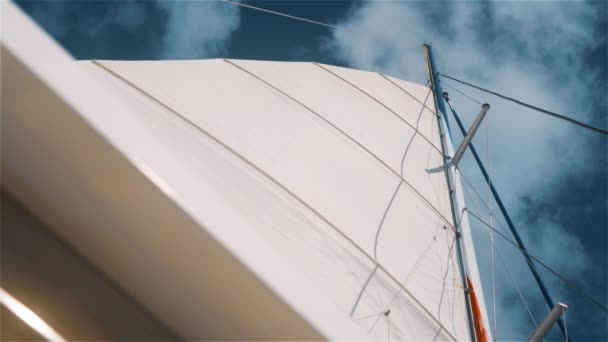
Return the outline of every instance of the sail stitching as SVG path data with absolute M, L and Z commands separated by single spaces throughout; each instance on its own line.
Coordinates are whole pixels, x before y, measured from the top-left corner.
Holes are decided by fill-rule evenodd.
M 389 171 L 399 179 L 418 195 L 452 230 L 457 231 L 453 224 L 421 193 L 409 182 L 406 180 L 398 173 L 378 156 L 340 128 L 301 102 L 264 79 L 243 67 L 232 61 L 224 58 L 223 60 L 256 79 L 282 94 L 298 104 L 317 117 L 329 125 L 358 146 L 383 165 Z
M 426 100 L 428 99 L 425 99 L 425 103 L 424 103 L 417 98 L 412 94 L 404 88 L 399 85 L 395 82 L 385 75 L 381 73 L 377 74 L 398 88 L 405 93 L 410 97 L 419 103 L 425 108 L 429 110 L 432 114 L 437 115 L 435 110 L 426 105 Z M 430 86 L 429 88 L 429 92 L 431 90 Z M 428 85 L 429 81 L 427 81 Z
M 280 93 L 296 103 L 311 113 L 336 130 L 348 139 L 366 152 L 380 163 L 392 173 L 398 176 L 397 172 L 383 160 L 373 152 L 332 122 L 286 92 L 275 86 L 254 73 L 250 71 L 238 64 L 233 61 L 226 59 L 222 59 L 226 62 L 248 74 L 254 78 L 262 82 Z
M 394 115 L 398 119 L 406 124 L 411 128 L 418 132 L 417 128 L 415 127 L 392 109 L 378 99 L 354 84 L 343 77 L 325 67 L 318 63 L 313 62 L 311 63 L 315 65 L 336 77 L 352 87 L 356 89 L 374 101 Z M 426 140 L 431 146 L 433 146 L 436 151 L 441 154 L 440 149 L 435 146 L 427 137 L 422 134 L 421 135 L 425 141 Z

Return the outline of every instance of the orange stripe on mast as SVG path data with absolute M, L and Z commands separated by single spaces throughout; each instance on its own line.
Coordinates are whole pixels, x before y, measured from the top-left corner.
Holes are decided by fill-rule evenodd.
M 488 340 L 486 331 L 483 325 L 481 313 L 478 301 L 472 284 L 468 276 L 466 276 L 467 286 L 470 292 L 470 298 L 472 309 L 474 324 L 475 333 L 477 338 L 477 342 L 487 342 Z

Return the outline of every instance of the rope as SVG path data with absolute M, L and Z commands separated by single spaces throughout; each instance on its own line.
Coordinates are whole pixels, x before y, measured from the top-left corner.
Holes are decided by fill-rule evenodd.
M 464 208 L 463 211 L 467 210 L 470 215 L 475 218 L 483 224 L 488 227 L 495 233 L 497 234 L 519 250 L 525 255 L 537 262 L 537 263 L 548 271 L 561 281 L 562 283 L 578 293 L 583 298 L 605 311 L 608 312 L 608 307 L 607 307 L 592 296 L 588 294 L 566 278 L 558 272 L 554 270 L 549 266 L 542 261 L 537 257 L 531 254 L 522 248 L 515 242 L 508 237 L 497 230 L 493 228 L 486 222 L 481 218 L 473 213 Z
M 298 20 L 309 23 L 323 26 L 336 29 L 345 29 L 341 27 L 321 22 L 308 19 L 287 14 L 266 9 L 262 8 L 233 1 L 227 0 L 219 0 L 219 1 L 251 9 L 272 14 L 285 17 L 292 19 Z
M 521 101 L 511 97 L 477 86 L 443 74 L 439 73 L 439 75 L 468 86 L 485 92 L 509 101 L 516 103 L 520 105 L 551 116 L 571 123 L 578 126 L 606 135 L 608 135 L 608 130 L 606 130 L 587 124 L 581 122 L 561 114 L 556 113 Z

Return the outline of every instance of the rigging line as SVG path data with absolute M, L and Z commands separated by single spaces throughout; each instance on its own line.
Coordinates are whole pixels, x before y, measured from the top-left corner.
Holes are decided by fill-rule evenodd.
M 489 210 L 490 210 L 490 208 L 486 202 L 481 198 L 481 196 L 466 176 L 459 167 L 457 167 L 459 172 L 459 174 L 463 180 L 467 183 L 470 188 L 475 194 L 481 203 Z M 508 231 L 506 226 L 498 217 L 494 216 L 494 217 L 499 224 L 505 234 L 510 236 L 512 239 L 511 233 Z M 476 203 L 476 201 L 474 201 L 474 197 L 469 194 L 469 196 L 473 202 L 474 206 Z M 467 192 L 468 193 L 467 187 L 464 187 Z M 478 212 L 480 212 L 479 209 Z
M 472 101 L 480 105 L 483 105 L 483 103 L 468 95 L 454 87 L 449 84 L 444 81 L 446 80 L 439 80 L 439 82 L 455 91 L 460 94 Z
M 437 227 L 431 240 L 427 244 L 424 250 L 419 256 L 414 264 L 407 274 L 400 283 L 402 285 L 396 291 L 388 305 L 386 305 L 384 310 L 377 315 L 380 315 L 392 308 L 392 306 L 398 297 L 402 290 L 404 290 L 407 282 L 417 269 L 422 261 L 426 256 L 430 250 L 432 246 L 437 240 L 441 227 L 441 226 Z M 368 334 L 372 331 L 379 319 L 378 317 L 369 329 Z
M 512 275 L 509 268 L 506 263 L 499 248 L 496 245 L 494 241 L 491 242 L 495 245 L 496 252 L 499 257 L 499 259 L 504 267 L 508 276 L 516 289 L 517 292 L 521 300 L 524 305 L 527 312 L 535 327 L 538 327 L 537 323 L 533 316 L 527 303 L 520 289 Z
M 131 87 L 164 109 L 177 117 L 194 129 L 198 131 L 222 148 L 257 172 L 279 188 L 304 207 L 326 224 L 355 248 L 366 258 L 375 263 L 380 270 L 381 270 L 400 288 L 436 323 L 441 326 L 443 326 L 425 306 L 408 290 L 402 287 L 398 280 L 385 268 L 381 264 L 377 262 L 358 244 L 331 221 L 287 187 L 247 158 L 214 135 L 153 95 L 149 93 L 110 68 L 95 60 L 91 60 L 93 64 Z M 456 339 L 450 333 L 450 337 L 454 340 Z
M 446 75 L 444 74 L 438 73 L 439 75 L 468 86 L 485 92 L 496 96 L 509 101 L 516 103 L 520 105 L 537 111 L 548 115 L 571 123 L 590 130 L 606 135 L 608 135 L 608 131 L 576 120 L 567 116 L 550 111 L 533 105 L 529 104 L 508 96 L 474 85 Z
M 427 98 L 425 98 L 425 104 L 405 89 L 392 80 L 387 76 L 381 73 L 377 74 L 398 88 L 405 93 L 410 97 L 422 105 L 432 113 L 436 116 L 436 114 L 435 110 L 431 108 L 426 105 Z M 427 81 L 427 86 L 428 84 L 431 81 Z M 429 91 L 431 91 L 431 89 L 429 86 Z
M 374 247 L 373 251 L 374 259 L 377 260 L 377 248 L 379 236 L 385 220 L 389 211 L 393 204 L 394 200 L 396 197 L 403 182 L 400 180 L 387 206 L 384 212 L 376 232 L 374 242 Z
M 493 239 L 491 244 L 494 244 L 495 248 L 500 260 L 506 271 L 508 276 L 516 289 L 523 304 L 535 327 L 537 327 L 537 323 L 534 318 L 525 299 L 524 298 L 519 287 L 515 281 L 500 251 L 500 250 Z M 475 210 L 478 216 L 482 217 L 481 216 L 479 208 L 477 206 L 476 202 L 470 193 L 466 186 L 462 188 L 464 188 L 466 193 L 473 204 Z
M 479 168 L 479 169 L 487 183 L 489 183 L 495 200 L 517 244 L 522 250 L 526 251 L 525 246 L 502 201 L 496 189 L 493 184 L 489 182 L 489 177 L 485 168 L 479 156 L 476 151 L 474 144 L 470 143 L 469 149 L 471 152 Z M 552 310 L 555 305 L 553 300 L 550 295 L 532 260 L 528 256 L 524 254 L 528 265 L 533 276 L 539 287 L 545 301 L 549 309 Z M 466 136 L 467 133 L 457 113 L 451 105 L 449 101 L 446 100 L 450 108 L 450 110 L 463 136 Z M 563 336 L 564 332 L 564 326 L 562 320 L 557 321 Z
M 352 318 L 355 320 L 362 320 L 378 316 L 383 314 L 383 312 L 378 313 L 374 314 L 361 317 L 357 318 Z
M 434 244 L 437 240 L 441 227 L 441 226 L 437 227 L 431 240 L 427 244 L 425 248 L 416 261 L 410 270 L 401 282 L 404 289 L 406 284 L 406 283 L 415 272 Z M 398 297 L 402 290 L 400 287 L 397 292 L 393 296 L 391 300 L 384 310 L 385 311 L 390 309 Z
M 346 79 L 336 73 L 321 65 L 319 63 L 313 62 L 313 64 L 317 66 L 353 87 L 380 105 L 394 115 L 397 119 L 401 121 L 413 129 L 417 132 L 417 129 L 410 123 L 402 117 L 392 109 L 378 99 Z M 422 138 L 428 142 L 437 152 L 441 154 L 440 149 L 435 146 L 427 137 L 421 134 Z
M 387 314 L 386 316 L 387 320 L 387 341 L 390 341 L 390 318 Z
M 280 93 L 296 103 L 320 119 L 328 125 L 337 131 L 353 143 L 363 150 L 374 159 L 385 167 L 390 172 L 398 178 L 419 196 L 452 230 L 456 231 L 456 229 L 444 215 L 424 196 L 409 182 L 404 179 L 401 175 L 390 166 L 377 155 L 354 138 L 329 120 L 292 96 L 259 76 L 232 61 L 227 59 L 222 59 L 227 63 L 242 71 Z
M 487 181 L 488 189 L 489 215 L 490 226 L 493 226 L 492 195 L 491 188 L 492 183 L 491 178 L 491 159 L 490 155 L 489 128 L 489 117 L 485 119 L 486 136 L 485 134 L 486 146 L 486 158 L 488 177 L 488 183 Z M 493 234 L 491 230 L 489 232 L 491 260 L 492 290 L 493 319 L 493 335 L 494 341 L 497 341 L 497 328 L 496 305 L 495 271 L 494 258 L 494 243 Z
M 325 23 L 304 18 L 291 15 L 262 8 L 233 1 L 227 0 L 217 0 L 219 1 L 251 9 L 272 14 L 285 17 L 292 19 L 298 20 L 309 23 L 323 26 L 335 29 L 346 29 L 343 27 L 338 26 Z
M 568 310 L 563 310 L 563 318 L 565 329 L 565 342 L 568 342 L 569 341 L 568 338 L 567 326 L 566 317 L 566 311 Z
M 608 313 L 608 307 L 607 307 L 592 296 L 588 294 L 566 278 L 546 264 L 537 257 L 531 254 L 522 248 L 518 246 L 519 245 L 508 237 L 492 227 L 480 217 L 465 208 L 463 210 L 467 210 L 469 214 L 475 218 L 487 227 L 494 231 L 497 234 L 523 253 L 525 255 L 532 259 L 552 274 L 557 278 L 564 284 L 573 290 L 577 292 L 584 298 L 590 302 L 594 304 Z

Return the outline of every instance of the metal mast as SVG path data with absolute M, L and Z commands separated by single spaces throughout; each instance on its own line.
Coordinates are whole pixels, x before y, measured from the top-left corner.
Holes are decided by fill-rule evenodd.
M 438 112 L 436 113 L 440 137 L 443 162 L 443 169 L 445 173 L 446 181 L 448 188 L 452 218 L 454 226 L 457 230 L 456 241 L 456 246 L 462 283 L 467 311 L 470 334 L 472 341 L 477 341 L 478 338 L 475 333 L 474 321 L 470 296 L 470 290 L 467 283 L 466 274 L 466 270 L 462 253 L 461 231 L 459 221 L 457 218 L 457 210 L 454 197 L 455 193 L 454 189 L 448 168 L 448 161 L 446 153 L 446 140 L 450 133 L 447 124 L 447 117 L 444 104 L 439 97 L 442 92 L 436 78 L 436 73 L 434 70 L 434 60 L 431 51 L 431 46 L 425 43 L 423 46 L 425 52 L 427 64 L 427 70 L 430 83 L 433 94 L 434 102 Z M 447 128 L 447 135 L 444 129 L 444 123 Z

